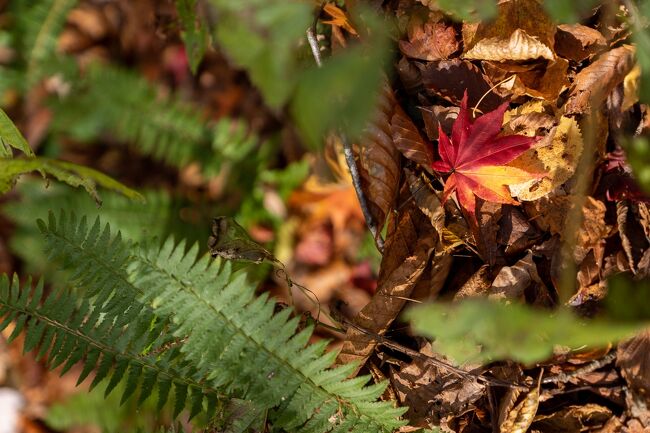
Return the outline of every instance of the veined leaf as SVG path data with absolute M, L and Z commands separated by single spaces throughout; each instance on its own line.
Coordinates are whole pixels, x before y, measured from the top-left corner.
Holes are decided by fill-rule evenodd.
M 508 305 L 483 299 L 469 299 L 456 304 L 432 304 L 416 307 L 407 312 L 407 316 L 418 333 L 434 338 L 437 349 L 461 363 L 468 361 L 486 362 L 509 359 L 524 363 L 532 363 L 543 360 L 551 356 L 555 347 L 560 346 L 576 349 L 601 346 L 629 337 L 647 325 L 647 323 L 626 323 L 602 320 L 584 320 L 576 316 L 566 309 L 551 311 L 538 310 L 519 304 Z
M 11 157 L 12 154 L 9 147 L 16 149 L 22 152 L 27 156 L 34 156 L 34 154 L 27 142 L 15 125 L 3 110 L 0 108 L 0 137 L 2 141 L 2 146 L 0 146 L 0 157 Z
M 540 176 L 517 168 L 505 165 L 530 148 L 538 141 L 538 137 L 529 137 L 520 135 L 498 136 L 501 129 L 503 116 L 509 104 L 505 103 L 496 109 L 472 121 L 467 106 L 467 93 L 465 93 L 458 116 L 453 126 L 451 139 L 440 128 L 438 150 L 441 160 L 433 162 L 432 167 L 437 173 L 449 175 L 445 182 L 444 193 L 445 202 L 455 191 L 460 206 L 475 220 L 475 195 L 486 201 L 507 204 L 517 204 L 508 189 L 508 185 L 522 183 Z
M 64 161 L 41 157 L 14 159 L 0 158 L 0 193 L 5 193 L 11 189 L 17 177 L 28 172 L 38 171 L 44 176 L 49 175 L 74 187 L 83 187 L 98 203 L 102 203 L 96 189 L 97 185 L 120 193 L 129 198 L 144 202 L 143 196 L 136 191 L 100 172 L 91 168 Z

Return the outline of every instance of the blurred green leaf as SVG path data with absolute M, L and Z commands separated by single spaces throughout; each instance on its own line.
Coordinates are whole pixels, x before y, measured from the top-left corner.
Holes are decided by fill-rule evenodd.
M 312 7 L 308 2 L 297 0 L 210 0 L 218 14 L 214 32 L 217 41 L 229 56 L 239 65 L 247 69 L 253 83 L 259 87 L 269 105 L 277 108 L 286 102 L 294 88 L 299 67 L 296 51 L 300 47 L 300 42 L 312 20 Z
M 350 140 L 355 140 L 360 134 L 373 111 L 378 98 L 380 87 L 385 75 L 383 68 L 389 53 L 388 39 L 377 21 L 372 27 L 373 38 L 366 43 L 349 48 L 343 53 L 324 62 L 322 68 L 312 68 L 301 77 L 292 106 L 292 114 L 306 143 L 313 149 L 319 149 L 327 132 L 334 129 L 339 129 L 346 133 Z
M 209 38 L 208 27 L 204 17 L 197 12 L 197 0 L 175 0 L 177 10 L 182 27 L 181 35 L 185 48 L 191 71 L 195 74 L 209 44 Z
M 627 160 L 634 172 L 634 176 L 640 187 L 644 189 L 646 192 L 650 192 L 650 143 L 647 137 L 640 136 L 638 137 L 632 137 L 628 138 L 623 141 L 627 156 Z
M 538 310 L 519 304 L 508 305 L 481 299 L 472 299 L 455 304 L 432 304 L 416 307 L 407 312 L 407 317 L 418 332 L 435 339 L 436 350 L 460 363 L 469 361 L 486 362 L 508 359 L 528 364 L 544 360 L 551 356 L 556 346 L 574 349 L 603 346 L 631 336 L 649 323 L 625 323 L 602 320 L 583 320 L 566 309 L 551 311 Z
M 19 150 L 27 156 L 34 156 L 34 154 L 23 136 L 12 121 L 2 109 L 0 109 L 0 137 L 2 144 L 0 147 L 0 157 L 9 157 L 13 156 L 9 147 Z
M 453 0 L 438 0 L 437 4 L 439 8 L 453 15 L 462 20 L 468 21 L 485 20 L 491 19 L 496 15 L 497 9 L 497 3 L 493 0 L 465 0 L 461 1 Z
M 12 188 L 17 176 L 34 171 L 38 171 L 44 176 L 49 175 L 60 181 L 75 187 L 83 187 L 97 202 L 101 203 L 96 189 L 98 185 L 110 190 L 118 192 L 131 199 L 144 202 L 144 197 L 136 191 L 129 188 L 121 183 L 102 173 L 91 168 L 64 161 L 41 157 L 12 159 L 0 158 L 0 193 L 6 193 Z
M 639 94 L 640 103 L 650 103 L 650 32 L 648 28 L 649 23 L 647 21 L 650 16 L 650 0 L 639 1 L 638 10 L 632 10 L 633 15 L 630 20 L 633 29 L 632 38 L 636 46 L 636 58 L 641 70 L 641 74 Z
M 634 280 L 631 274 L 625 274 L 621 274 L 608 278 L 608 293 L 604 302 L 606 312 L 611 319 L 622 321 L 638 321 L 650 319 L 650 303 L 647 302 L 650 297 L 650 280 L 646 279 L 640 280 Z
M 592 9 L 597 6 L 599 0 L 575 0 L 571 1 L 559 0 L 544 0 L 544 6 L 549 15 L 555 20 L 564 23 L 572 23 L 579 22 L 584 18 L 589 15 Z

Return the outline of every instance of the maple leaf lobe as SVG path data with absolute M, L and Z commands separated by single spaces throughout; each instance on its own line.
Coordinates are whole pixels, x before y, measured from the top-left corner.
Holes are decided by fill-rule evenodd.
M 467 92 L 465 92 L 458 116 L 452 127 L 451 139 L 439 126 L 438 153 L 441 159 L 431 163 L 431 168 L 440 174 L 449 174 L 444 187 L 443 200 L 445 201 L 455 192 L 459 205 L 475 220 L 475 196 L 487 201 L 506 204 L 518 204 L 511 196 L 508 186 L 539 178 L 539 174 L 529 172 L 506 165 L 533 146 L 542 137 L 530 137 L 519 135 L 498 136 L 501 130 L 504 114 L 509 105 L 506 103 L 472 121 L 467 106 Z

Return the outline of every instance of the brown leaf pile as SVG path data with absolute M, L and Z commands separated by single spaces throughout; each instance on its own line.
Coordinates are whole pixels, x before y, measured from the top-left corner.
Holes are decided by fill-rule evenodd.
M 593 314 L 607 292 L 607 277 L 622 272 L 645 278 L 650 269 L 650 214 L 646 199 L 635 186 L 619 144 L 620 135 L 640 129 L 648 107 L 639 104 L 631 84 L 635 79 L 635 48 L 628 43 L 625 24 L 606 7 L 597 8 L 580 23 L 557 25 L 536 0 L 500 0 L 495 21 L 457 23 L 431 2 L 399 0 L 386 9 L 401 18 L 400 60 L 395 65 L 398 76 L 385 96 L 360 153 L 364 190 L 372 204 L 381 204 L 375 214 L 381 224 L 387 215 L 387 238 L 380 269 L 377 292 L 355 318 L 355 326 L 348 329 L 339 362 L 360 361 L 374 376 L 390 378 L 389 394 L 410 407 L 407 417 L 413 427 L 440 426 L 443 431 L 466 432 L 492 431 L 519 432 L 645 431 L 650 428 L 650 414 L 646 409 L 650 375 L 647 358 L 650 342 L 646 334 L 622 345 L 605 360 L 592 364 L 607 352 L 576 354 L 558 353 L 544 364 L 544 377 L 563 374 L 562 379 L 547 381 L 534 388 L 541 371 L 533 366 L 507 364 L 489 367 L 493 377 L 508 381 L 529 379 L 532 391 L 515 393 L 459 378 L 424 362 L 427 356 L 441 359 L 429 343 L 405 335 L 398 316 L 407 303 L 436 299 L 457 300 L 470 297 L 487 297 L 507 301 L 519 301 L 548 308 L 566 303 L 582 314 Z M 454 199 L 441 206 L 440 198 L 445 179 L 430 169 L 440 129 L 449 136 L 465 91 L 475 117 L 509 101 L 501 134 L 542 137 L 538 144 L 509 165 L 541 176 L 509 188 L 518 205 L 477 202 L 477 228 L 467 221 Z M 378 343 L 373 334 L 390 336 L 419 351 L 418 357 Z M 566 272 L 573 272 L 574 293 L 561 293 L 560 284 Z M 567 230 L 573 220 L 579 221 L 575 229 Z M 467 371 L 481 366 L 460 366 Z

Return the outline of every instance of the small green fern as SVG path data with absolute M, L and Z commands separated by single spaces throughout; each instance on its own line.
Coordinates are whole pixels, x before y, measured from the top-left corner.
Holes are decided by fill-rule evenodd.
M 109 366 L 115 365 L 109 384 L 117 384 L 128 369 L 126 394 L 131 395 L 142 375 L 148 388 L 157 383 L 145 374 L 150 365 L 132 366 L 134 357 L 162 351 L 166 356 L 155 358 L 156 366 L 168 373 L 169 381 L 177 380 L 181 365 L 188 370 L 181 377 L 193 379 L 185 387 L 193 389 L 191 401 L 192 413 L 199 411 L 203 393 L 217 397 L 217 392 L 252 403 L 269 417 L 274 426 L 289 431 L 312 432 L 391 432 L 403 424 L 399 417 L 404 410 L 376 400 L 385 388 L 381 384 L 364 387 L 369 377 L 345 379 L 354 369 L 353 364 L 331 369 L 336 353 L 323 353 L 327 343 L 323 341 L 307 346 L 312 330 L 308 328 L 296 333 L 299 318 L 291 318 L 290 308 L 274 315 L 275 303 L 265 296 L 255 297 L 255 286 L 249 283 L 245 273 L 233 273 L 230 263 L 205 256 L 197 260 L 197 245 L 186 251 L 184 242 L 177 244 L 170 238 L 161 247 L 141 245 L 134 248 L 97 221 L 91 226 L 85 220 L 63 214 L 57 219 L 51 213 L 48 224 L 40 220 L 39 225 L 45 237 L 50 258 L 73 270 L 72 281 L 85 301 L 78 310 L 74 311 L 74 300 L 65 293 L 45 302 L 43 308 L 7 288 L 0 295 L 0 304 L 11 319 L 18 319 L 38 327 L 37 332 L 27 328 L 30 349 L 36 345 L 44 332 L 65 333 L 82 324 L 80 331 L 86 332 L 81 350 L 76 342 L 81 336 L 76 335 L 60 342 L 51 362 L 56 365 L 71 359 L 79 360 L 91 348 L 104 354 L 98 368 L 100 378 L 108 375 Z M 180 394 L 175 405 L 175 413 L 184 406 L 185 389 L 182 383 L 175 386 Z M 183 343 L 166 352 L 161 348 L 173 341 Z M 98 314 L 105 318 L 100 323 L 93 317 Z M 46 345 L 51 341 L 51 334 L 45 334 Z M 56 311 L 65 304 L 64 314 Z
M 1 330 L 14 321 L 15 326 L 8 340 L 12 341 L 25 330 L 24 352 L 38 349 L 37 357 L 41 358 L 47 354 L 49 368 L 53 369 L 60 366 L 63 375 L 80 360 L 85 365 L 78 379 L 79 384 L 95 369 L 91 388 L 109 377 L 105 392 L 106 396 L 126 377 L 126 383 L 121 400 L 125 401 L 139 388 L 138 402 L 142 402 L 150 395 L 154 386 L 158 388 L 158 406 L 162 407 L 167 401 L 173 385 L 175 398 L 174 413 L 178 414 L 185 407 L 189 394 L 192 416 L 202 410 L 204 397 L 214 409 L 221 396 L 216 390 L 194 379 L 196 371 L 179 357 L 179 351 L 175 348 L 164 350 L 171 342 L 164 332 L 165 324 L 151 320 L 151 316 L 140 314 L 128 322 L 120 320 L 118 312 L 96 302 L 91 306 L 88 301 L 78 305 L 76 298 L 68 292 L 61 291 L 43 298 L 43 282 L 37 283 L 34 293 L 30 296 L 30 280 L 21 288 L 17 276 L 10 282 L 7 276 L 0 276 L 0 315 L 5 319 L 0 325 Z
M 42 78 L 44 73 L 43 64 L 47 63 L 56 53 L 57 38 L 65 23 L 69 11 L 77 4 L 77 0 L 41 0 L 32 2 L 17 2 L 14 12 L 18 20 L 16 33 L 22 40 L 20 51 L 23 55 L 26 68 L 26 74 L 25 87 L 29 88 Z
M 173 97 L 162 97 L 155 86 L 140 75 L 117 67 L 105 65 L 94 65 L 84 74 L 68 78 L 75 84 L 67 98 L 53 100 L 53 110 L 56 114 L 53 125 L 55 132 L 70 134 L 75 138 L 85 141 L 95 138 L 102 133 L 109 131 L 117 139 L 132 145 L 141 153 L 176 167 L 182 167 L 191 162 L 200 162 L 206 174 L 217 174 L 224 158 L 232 162 L 244 158 L 257 143 L 257 138 L 250 134 L 242 122 L 225 119 L 215 122 L 208 122 L 199 110 Z

